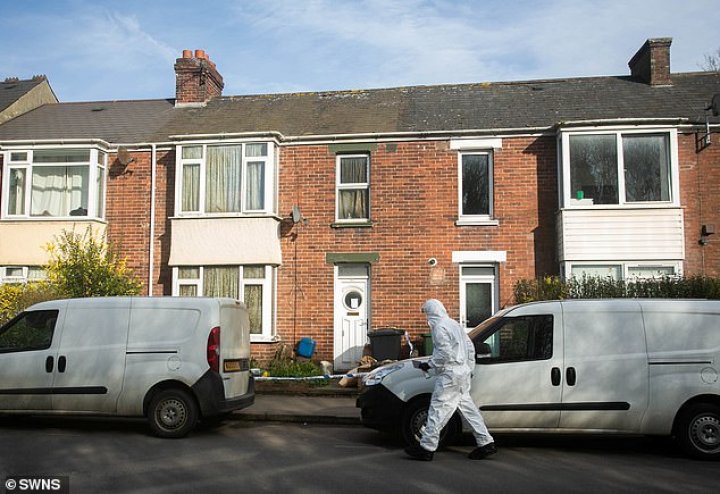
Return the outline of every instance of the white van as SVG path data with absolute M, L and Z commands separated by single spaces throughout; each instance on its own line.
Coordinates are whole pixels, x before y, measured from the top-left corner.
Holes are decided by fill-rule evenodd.
M 251 405 L 254 401 L 254 382 L 249 372 L 250 346 L 248 314 L 242 303 L 231 299 L 176 297 L 106 297 L 49 301 L 33 305 L 0 328 L 0 413 L 81 413 L 126 416 L 146 416 L 154 433 L 162 437 L 182 437 L 194 428 L 198 419 L 211 417 Z
M 501 311 L 469 333 L 478 351 L 471 393 L 492 432 L 622 433 L 627 434 L 674 435 L 684 450 L 692 456 L 708 459 L 720 459 L 720 301 L 614 299 L 553 301 L 520 305 Z M 425 420 L 435 378 L 428 378 L 408 360 L 377 368 L 366 377 L 364 390 L 357 401 L 365 425 L 376 429 L 401 430 L 407 443 L 417 441 Z M 463 426 L 457 414 L 443 431 L 446 443 Z

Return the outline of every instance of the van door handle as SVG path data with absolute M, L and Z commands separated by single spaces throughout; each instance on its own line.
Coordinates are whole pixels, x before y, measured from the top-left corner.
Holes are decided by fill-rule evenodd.
M 558 386 L 560 385 L 561 377 L 561 373 L 560 368 L 554 366 L 551 370 L 551 381 L 553 386 Z
M 566 371 L 566 381 L 569 386 L 573 386 L 576 384 L 577 378 L 576 369 L 573 367 L 568 367 Z
M 48 356 L 46 360 L 45 367 L 47 373 L 51 373 L 53 371 L 54 365 L 54 357 L 52 356 Z
M 60 356 L 58 360 L 58 370 L 60 373 L 64 373 L 66 369 L 66 357 L 64 356 Z

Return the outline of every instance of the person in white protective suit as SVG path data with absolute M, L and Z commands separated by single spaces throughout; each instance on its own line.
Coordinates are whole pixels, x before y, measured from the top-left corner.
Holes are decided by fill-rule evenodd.
M 426 424 L 419 445 L 412 445 L 404 450 L 411 458 L 428 461 L 432 460 L 434 452 L 438 447 L 440 432 L 450 419 L 456 410 L 460 411 L 472 429 L 477 446 L 467 457 L 474 460 L 482 459 L 496 452 L 494 441 L 487 429 L 482 415 L 470 396 L 471 376 L 475 366 L 475 347 L 459 323 L 449 317 L 443 304 L 439 300 L 431 299 L 423 303 L 422 310 L 425 314 L 432 333 L 433 351 L 430 361 L 420 363 L 419 368 L 427 373 L 432 368 L 437 376 L 431 400 Z

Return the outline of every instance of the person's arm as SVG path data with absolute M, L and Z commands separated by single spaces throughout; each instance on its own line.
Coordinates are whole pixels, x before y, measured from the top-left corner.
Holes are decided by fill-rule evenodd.
M 442 326 L 439 326 L 436 331 L 433 332 L 433 352 L 429 362 L 430 366 L 441 372 L 443 371 L 446 364 L 449 361 L 452 354 L 452 343 L 448 330 Z

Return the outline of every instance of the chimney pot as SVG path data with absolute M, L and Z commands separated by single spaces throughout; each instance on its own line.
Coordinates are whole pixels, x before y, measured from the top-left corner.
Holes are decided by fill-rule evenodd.
M 204 50 L 196 49 L 195 52 L 195 58 L 199 59 L 203 59 L 205 58 L 205 54 Z
M 192 58 L 192 50 L 187 49 L 182 51 L 182 58 L 187 59 Z

